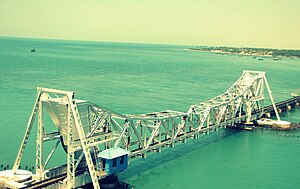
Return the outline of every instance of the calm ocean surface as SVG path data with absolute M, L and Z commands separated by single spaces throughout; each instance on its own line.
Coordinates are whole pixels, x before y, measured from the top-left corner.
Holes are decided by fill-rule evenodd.
M 121 113 L 144 113 L 169 109 L 181 111 L 187 111 L 190 105 L 199 102 L 204 101 L 224 92 L 241 76 L 243 70 L 265 71 L 276 101 L 289 98 L 291 93 L 300 87 L 300 59 L 285 59 L 278 61 L 267 59 L 263 61 L 258 61 L 250 57 L 224 56 L 201 52 L 187 51 L 185 46 L 155 45 L 118 43 L 91 42 L 6 38 L 1 37 L 0 42 L 0 157 L 0 164 L 8 164 L 12 165 L 21 141 L 35 98 L 37 86 L 76 91 L 76 98 L 88 100 Z M 198 140 L 191 140 L 186 144 L 177 144 L 175 149 L 163 149 L 163 153 L 159 154 L 151 153 L 148 159 L 133 159 L 130 163 L 129 169 L 119 175 L 121 181 L 130 185 L 135 188 L 148 189 L 157 188 L 168 189 L 191 188 L 229 188 L 300 188 L 300 138 L 280 136 L 276 133 L 244 132 L 228 134 L 225 130 Z M 35 146 L 32 138 L 26 152 L 22 165 L 34 165 Z M 299 108 L 282 115 L 284 120 L 300 122 L 300 112 Z M 55 155 L 53 165 L 57 162 L 65 162 L 64 152 L 60 149 Z M 33 48 L 37 49 L 36 53 L 29 52 Z M 294 134 L 300 137 L 300 132 Z

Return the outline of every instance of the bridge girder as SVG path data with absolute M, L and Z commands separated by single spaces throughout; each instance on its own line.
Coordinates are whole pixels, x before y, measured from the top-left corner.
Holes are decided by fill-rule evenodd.
M 46 167 L 54 152 L 57 147 L 58 142 L 48 156 L 45 163 L 43 159 L 43 143 L 49 140 L 58 140 L 61 136 L 64 140 L 63 145 L 67 145 L 67 179 L 66 181 L 68 188 L 73 188 L 76 178 L 75 173 L 81 161 L 85 159 L 95 188 L 100 188 L 97 180 L 105 175 L 101 169 L 99 170 L 95 167 L 91 156 L 102 150 L 118 146 L 127 149 L 130 153 L 131 157 L 141 156 L 146 157 L 147 152 L 152 151 L 161 152 L 162 146 L 169 146 L 174 147 L 175 143 L 179 141 L 186 142 L 187 138 L 197 138 L 202 134 L 209 134 L 210 131 L 230 125 L 232 126 L 237 122 L 246 121 L 248 124 L 252 119 L 252 114 L 263 114 L 262 109 L 265 96 L 265 86 L 274 107 L 275 106 L 271 91 L 264 72 L 248 71 L 244 71 L 242 75 L 226 92 L 211 99 L 197 104 L 191 105 L 187 112 L 182 112 L 170 110 L 145 114 L 121 114 L 89 102 L 75 99 L 73 92 L 43 88 L 38 87 L 37 98 L 32 113 L 28 122 L 26 131 L 13 168 L 13 173 L 15 173 L 20 164 L 24 150 L 30 134 L 36 114 L 39 116 L 36 159 L 37 165 L 37 174 L 39 179 L 43 179 L 45 175 Z M 60 132 L 44 133 L 42 115 L 44 106 L 47 111 Z M 75 159 L 74 152 L 81 152 L 80 156 Z

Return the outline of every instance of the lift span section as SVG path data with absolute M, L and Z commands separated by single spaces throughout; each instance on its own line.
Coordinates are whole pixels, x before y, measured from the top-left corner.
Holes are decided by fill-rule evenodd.
M 220 95 L 207 101 L 192 105 L 184 112 L 169 110 L 144 114 L 121 114 L 93 103 L 86 101 L 75 99 L 75 92 L 38 87 L 36 100 L 26 128 L 26 131 L 19 150 L 13 168 L 12 173 L 16 173 L 19 166 L 36 117 L 37 117 L 36 163 L 36 173 L 34 176 L 37 182 L 49 179 L 49 171 L 48 162 L 50 161 L 62 138 L 63 145 L 66 150 L 67 167 L 65 172 L 66 176 L 61 183 L 62 188 L 72 188 L 77 187 L 86 182 L 85 178 L 75 174 L 78 169 L 86 167 L 88 171 L 88 180 L 93 183 L 94 188 L 100 188 L 98 180 L 109 175 L 104 169 L 102 159 L 97 156 L 101 151 L 118 147 L 128 151 L 130 157 L 146 157 L 147 152 L 154 151 L 161 152 L 161 148 L 165 146 L 170 146 L 174 147 L 174 143 L 178 141 L 186 142 L 186 138 L 198 138 L 201 134 L 235 125 L 235 123 L 243 122 L 248 123 L 262 115 L 262 109 L 266 91 L 270 97 L 277 119 L 280 120 L 265 73 L 256 71 L 243 71 L 242 75 L 227 91 Z M 54 131 L 47 132 L 44 126 L 43 115 L 47 111 L 55 126 Z M 53 140 L 57 141 L 51 152 L 46 156 L 44 150 L 44 146 L 47 142 Z M 13 178 L 8 175 L 7 180 Z

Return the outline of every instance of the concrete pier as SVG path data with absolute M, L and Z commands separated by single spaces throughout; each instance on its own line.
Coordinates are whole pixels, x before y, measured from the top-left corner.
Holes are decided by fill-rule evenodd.
M 291 98 L 283 101 L 281 102 L 276 103 L 276 107 L 279 113 L 285 112 L 293 109 L 300 105 L 300 96 L 296 96 L 296 97 Z M 270 117 L 275 115 L 274 107 L 271 105 L 270 105 L 263 108 L 263 116 L 261 117 Z

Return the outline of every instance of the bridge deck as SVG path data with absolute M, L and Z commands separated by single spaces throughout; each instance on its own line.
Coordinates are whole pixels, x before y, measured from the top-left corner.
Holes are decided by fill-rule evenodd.
M 300 103 L 300 96 L 296 96 L 298 97 L 294 97 L 277 103 L 276 104 L 277 109 L 280 109 L 281 111 L 285 111 L 287 110 L 287 106 L 290 106 L 292 108 L 296 108 L 294 107 L 298 104 L 296 103 Z M 274 107 L 272 105 L 268 105 L 270 106 L 267 106 L 263 108 L 263 112 L 267 113 L 271 113 L 272 116 L 274 113 Z

